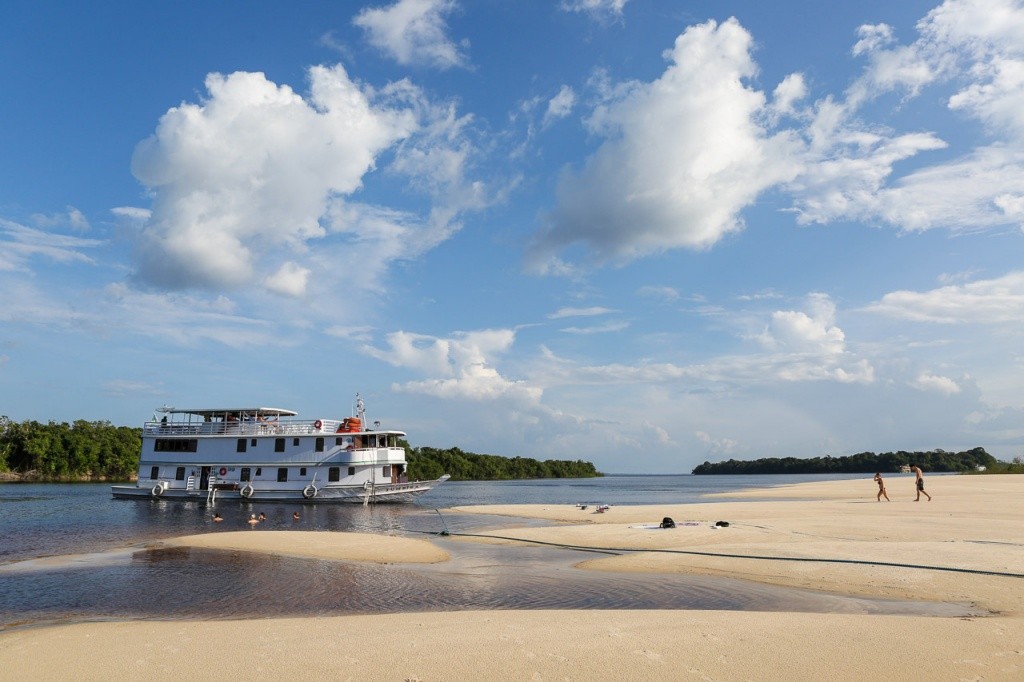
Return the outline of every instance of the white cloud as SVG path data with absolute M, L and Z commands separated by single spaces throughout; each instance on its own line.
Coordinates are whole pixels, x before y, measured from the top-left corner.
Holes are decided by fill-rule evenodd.
M 860 39 L 853 48 L 853 54 L 868 56 L 869 63 L 863 75 L 854 82 L 847 94 L 847 104 L 851 109 L 880 94 L 897 89 L 906 90 L 909 96 L 914 96 L 926 85 L 934 81 L 941 66 L 931 63 L 922 52 L 914 47 L 892 45 L 895 41 L 891 27 L 882 25 L 865 25 L 858 28 Z
M 588 13 L 595 16 L 610 15 L 614 17 L 621 16 L 624 8 L 629 0 L 562 0 L 560 5 L 563 11 Z
M 948 0 L 919 21 L 917 40 L 901 46 L 890 25 L 861 25 L 852 54 L 867 63 L 839 100 L 828 94 L 805 106 L 807 85 L 802 74 L 790 74 L 775 88 L 771 101 L 748 85 L 758 72 L 750 54 L 752 38 L 735 19 L 692 26 L 677 38 L 667 70 L 653 82 L 612 83 L 605 74 L 596 74 L 591 83 L 602 100 L 587 121 L 591 132 L 605 140 L 581 169 L 567 169 L 559 180 L 556 206 L 542 218 L 542 226 L 528 252 L 528 266 L 545 274 L 571 274 L 579 268 L 560 253 L 577 244 L 597 264 L 620 263 L 673 248 L 710 249 L 726 235 L 743 229 L 743 211 L 769 188 L 788 194 L 800 224 L 846 220 L 887 224 L 905 232 L 941 228 L 962 233 L 1024 223 L 1020 186 L 1024 186 L 1024 7 L 1014 0 Z M 897 131 L 859 119 L 862 111 L 885 94 L 896 93 L 904 104 L 934 86 L 960 88 L 948 99 L 949 111 L 974 120 L 994 139 L 990 145 L 957 150 L 929 166 L 925 154 L 949 148 L 951 143 L 930 130 Z M 783 118 L 798 128 L 776 129 Z
M 58 234 L 28 227 L 12 221 L 0 218 L 0 271 L 27 270 L 29 261 L 36 257 L 42 257 L 54 262 L 65 264 L 75 262 L 94 263 L 93 259 L 82 251 L 102 245 L 104 241 Z
M 394 386 L 395 390 L 434 396 L 446 399 L 491 400 L 505 397 L 526 405 L 535 405 L 539 400 L 543 390 L 525 382 L 509 380 L 501 375 L 494 367 L 495 360 L 509 350 L 515 341 L 515 331 L 507 329 L 455 333 L 447 339 L 403 332 L 390 333 L 387 338 L 388 349 L 384 350 L 371 346 L 363 346 L 362 351 L 366 354 L 398 367 L 407 368 L 431 377 Z
M 947 324 L 1019 324 L 1024 317 L 1024 271 L 1015 271 L 996 279 L 974 281 L 966 284 L 945 286 L 925 292 L 899 291 L 888 293 L 878 301 L 866 307 L 868 311 L 911 321 Z
M 576 102 L 576 95 L 572 88 L 563 84 L 558 93 L 549 101 L 543 120 L 544 126 L 549 125 L 556 120 L 564 118 L 570 114 Z
M 101 388 L 105 394 L 118 397 L 126 397 L 157 396 L 166 394 L 164 389 L 145 382 L 122 379 L 113 379 L 103 383 Z
M 658 80 L 648 84 L 601 85 L 610 99 L 596 109 L 588 124 L 592 132 L 607 139 L 579 172 L 565 171 L 558 184 L 558 206 L 547 215 L 545 227 L 532 246 L 529 256 L 533 267 L 543 272 L 559 265 L 556 253 L 574 243 L 585 243 L 599 262 L 624 261 L 672 248 L 705 249 L 743 226 L 739 213 L 763 190 L 796 174 L 797 167 L 785 161 L 796 149 L 791 134 L 768 136 L 755 121 L 765 109 L 765 96 L 743 84 L 757 73 L 750 56 L 752 37 L 733 18 L 719 25 L 713 21 L 686 29 L 666 56 L 671 64 Z
M 702 431 L 698 431 L 693 435 L 702 443 L 706 446 L 708 453 L 721 456 L 728 455 L 735 451 L 738 444 L 735 440 L 727 438 L 714 439 L 707 433 Z
M 925 373 L 920 373 L 911 384 L 915 388 L 922 391 L 930 391 L 939 393 L 947 396 L 960 393 L 961 389 L 959 385 L 951 378 Z
M 326 234 L 319 221 L 330 197 L 356 192 L 379 152 L 414 131 L 416 124 L 409 112 L 375 108 L 340 66 L 310 68 L 310 96 L 308 102 L 286 86 L 277 86 L 258 73 L 211 74 L 207 79 L 208 98 L 200 105 L 185 103 L 165 113 L 154 135 L 137 146 L 132 166 L 135 176 L 150 189 L 154 199 L 153 212 L 137 240 L 138 276 L 145 282 L 169 288 L 202 287 L 231 289 L 262 280 L 261 272 L 272 272 L 281 267 L 281 253 L 302 254 L 306 241 Z
M 776 120 L 783 115 L 792 115 L 796 113 L 796 103 L 807 96 L 807 87 L 802 74 L 789 74 L 774 90 L 770 108 L 773 119 Z
M 33 224 L 39 227 L 44 228 L 61 227 L 65 226 L 76 232 L 86 232 L 90 230 L 91 226 L 85 215 L 78 209 L 73 206 L 67 206 L 65 212 L 51 215 L 35 214 L 31 216 Z
M 808 299 L 810 314 L 799 311 L 777 311 L 773 313 L 771 323 L 760 338 L 770 349 L 819 355 L 836 355 L 844 352 L 845 336 L 841 329 L 834 326 L 835 306 L 825 294 L 811 294 Z
M 277 272 L 265 279 L 264 285 L 268 291 L 295 298 L 301 297 L 305 293 L 310 273 L 309 269 L 292 262 L 285 262 Z
M 918 23 L 919 37 L 912 45 L 897 45 L 889 25 L 861 26 L 854 54 L 867 57 L 868 65 L 847 91 L 843 103 L 826 98 L 816 103 L 814 120 L 807 130 L 810 145 L 805 174 L 786 188 L 794 194 L 794 204 L 801 222 L 828 222 L 839 219 L 880 220 L 906 231 L 943 228 L 955 231 L 971 231 L 1021 223 L 1012 201 L 1024 181 L 1024 8 L 1013 0 L 947 0 Z M 949 109 L 978 121 L 995 140 L 991 145 L 966 150 L 946 161 L 919 167 L 900 177 L 893 177 L 894 164 L 922 153 L 946 148 L 949 144 L 933 132 L 899 134 L 855 120 L 858 107 L 886 93 L 899 92 L 906 101 L 919 95 L 925 86 L 949 83 L 961 88 L 948 101 Z
M 669 303 L 676 301 L 680 298 L 680 294 L 675 288 L 666 286 L 642 286 L 637 291 L 638 295 L 646 298 L 659 299 L 664 302 Z
M 816 293 L 808 296 L 804 311 L 774 311 L 762 332 L 751 339 L 758 342 L 760 352 L 719 356 L 703 362 L 686 365 L 646 360 L 633 364 L 582 365 L 559 358 L 547 348 L 543 349 L 543 363 L 536 367 L 531 378 L 535 383 L 549 387 L 559 385 L 672 384 L 689 387 L 741 384 L 751 386 L 785 383 L 826 382 L 869 384 L 875 381 L 875 370 L 869 359 L 857 355 L 847 348 L 845 334 L 835 323 L 835 305 L 827 295 Z
M 606 307 L 596 306 L 584 308 L 576 308 L 572 307 L 559 309 L 555 312 L 548 315 L 548 319 L 561 319 L 571 317 L 584 317 L 604 315 L 615 311 Z
M 102 324 L 108 331 L 114 329 L 140 336 L 145 336 L 186 347 L 197 347 L 205 341 L 212 341 L 230 348 L 286 346 L 295 343 L 271 322 L 254 318 L 238 312 L 236 302 L 224 296 L 208 298 L 176 293 L 144 293 L 136 291 L 121 282 L 105 287 L 102 306 L 97 305 L 95 324 Z
M 131 207 L 125 206 L 112 208 L 111 211 L 115 216 L 129 220 L 138 223 L 145 223 L 152 216 L 152 210 L 138 207 Z
M 630 327 L 629 322 L 608 322 L 608 323 L 586 327 L 567 327 L 560 330 L 564 333 L 582 335 L 601 334 L 622 331 Z
M 457 8 L 454 0 L 401 0 L 387 7 L 363 9 L 352 22 L 365 31 L 369 42 L 402 65 L 421 64 L 442 69 L 468 66 L 467 56 L 446 36 L 447 26 L 443 17 Z

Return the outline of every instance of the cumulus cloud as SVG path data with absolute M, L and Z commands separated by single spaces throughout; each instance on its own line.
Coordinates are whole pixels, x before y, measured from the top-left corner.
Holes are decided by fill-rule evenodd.
M 282 265 L 277 272 L 271 275 L 263 282 L 267 290 L 289 297 L 300 297 L 306 290 L 310 270 L 292 262 L 287 262 Z
M 765 108 L 765 95 L 744 85 L 757 71 L 750 55 L 752 37 L 734 18 L 719 24 L 713 21 L 688 28 L 665 55 L 671 64 L 656 82 L 607 87 L 608 100 L 598 107 L 589 120 L 589 129 L 606 140 L 580 171 L 567 170 L 559 180 L 558 205 L 546 217 L 543 231 L 531 247 L 530 264 L 543 273 L 557 266 L 557 251 L 575 243 L 586 244 L 599 262 L 623 261 L 672 248 L 706 249 L 744 225 L 739 214 L 764 189 L 794 176 L 797 169 L 783 162 L 795 144 L 789 133 L 770 137 L 755 121 Z
M 953 379 L 924 372 L 917 376 L 911 384 L 914 388 L 924 391 L 936 392 L 947 396 L 960 393 L 962 388 Z
M 307 101 L 288 87 L 274 84 L 258 73 L 211 74 L 206 81 L 208 96 L 202 104 L 185 103 L 168 111 L 161 119 L 155 134 L 137 146 L 132 163 L 133 173 L 153 194 L 153 210 L 137 239 L 138 277 L 144 282 L 171 289 L 192 287 L 235 288 L 260 280 L 259 272 L 278 271 L 283 265 L 281 254 L 303 252 L 307 240 L 323 237 L 326 229 L 319 223 L 331 197 L 356 192 L 380 151 L 412 133 L 417 123 L 408 111 L 374 107 L 341 66 L 310 68 L 310 95 Z
M 887 293 L 878 301 L 866 307 L 868 311 L 892 317 L 913 321 L 946 324 L 1018 324 L 1024 317 L 1024 271 L 1014 271 L 999 278 L 946 286 L 924 292 L 898 291 Z
M 843 383 L 870 383 L 875 380 L 874 369 L 867 359 L 856 357 L 848 351 L 844 332 L 835 323 L 835 305 L 826 294 L 815 293 L 808 296 L 805 311 L 775 311 L 768 326 L 758 338 L 772 353 L 761 360 L 770 373 L 786 381 L 834 380 Z
M 799 224 L 827 224 L 841 219 L 888 225 L 905 232 L 940 228 L 960 232 L 1022 225 L 1024 166 L 1024 8 L 1015 0 L 948 0 L 919 20 L 916 41 L 900 45 L 892 26 L 870 23 L 859 27 L 850 55 L 865 64 L 844 92 L 811 98 L 803 74 L 787 74 L 768 97 L 751 85 L 759 71 L 751 55 L 752 37 L 735 19 L 692 26 L 677 38 L 666 70 L 655 81 L 614 83 L 602 75 L 592 80 L 599 103 L 587 121 L 590 132 L 603 142 L 580 168 L 567 168 L 558 182 L 555 207 L 542 216 L 541 225 L 527 255 L 528 267 L 545 274 L 570 274 L 579 268 L 561 254 L 573 247 L 596 264 L 621 263 L 670 249 L 707 249 L 744 227 L 743 212 L 769 189 L 788 197 Z M 897 107 L 938 87 L 953 89 L 946 112 L 981 128 L 993 139 L 989 145 L 955 149 L 930 163 L 928 153 L 949 149 L 953 143 L 934 130 L 897 130 L 863 119 L 869 106 L 888 94 L 898 97 Z
M 777 311 L 773 313 L 770 325 L 760 337 L 763 343 L 771 349 L 826 355 L 835 355 L 844 352 L 845 336 L 842 330 L 834 326 L 835 308 L 834 304 L 827 295 L 818 293 L 810 295 L 808 301 L 809 312 L 797 311 Z
M 366 8 L 352 22 L 364 30 L 369 42 L 402 65 L 422 65 L 444 69 L 468 66 L 467 56 L 446 35 L 447 27 L 444 17 L 456 8 L 455 0 L 401 0 L 384 8 Z
M 366 345 L 361 352 L 397 367 L 403 367 L 429 376 L 422 380 L 411 381 L 394 387 L 396 390 L 434 396 L 447 399 L 490 400 L 506 398 L 533 405 L 539 401 L 543 390 L 522 381 L 513 381 L 502 376 L 494 367 L 495 360 L 510 349 L 515 340 L 515 331 L 506 329 L 457 333 L 448 338 L 442 338 L 404 332 L 395 332 L 387 336 L 387 349 Z

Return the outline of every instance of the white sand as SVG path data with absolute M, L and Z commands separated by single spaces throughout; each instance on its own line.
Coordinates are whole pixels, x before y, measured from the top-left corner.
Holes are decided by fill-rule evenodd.
M 184 546 L 267 553 L 275 555 L 335 560 L 346 560 L 379 563 L 435 563 L 449 560 L 449 554 L 425 540 L 393 536 L 338 532 L 278 531 L 249 530 L 185 536 L 157 542 L 149 545 L 163 547 Z
M 999 615 L 977 618 L 701 611 L 495 611 L 236 621 L 91 623 L 0 633 L 0 667 L 6 680 L 142 678 L 173 679 L 196 675 L 232 676 L 244 679 L 461 680 L 531 679 L 630 680 L 865 680 L 889 678 L 945 680 L 1024 680 L 1024 579 L 893 566 L 881 567 L 640 552 L 584 562 L 583 567 L 598 570 L 706 573 L 850 594 L 975 603 Z M 759 491 L 736 498 L 773 497 L 772 501 L 734 501 L 709 504 L 611 508 L 604 515 L 566 505 L 497 506 L 465 508 L 475 512 L 572 521 L 569 526 L 505 529 L 493 534 L 577 545 L 795 557 L 823 557 L 1024 574 L 1024 476 L 932 477 L 926 480 L 934 501 L 914 503 L 912 479 L 888 479 L 890 503 L 877 503 L 871 477 Z M 336 559 L 382 560 L 354 537 L 328 543 L 314 551 L 284 533 L 215 533 L 175 540 L 183 544 L 294 554 Z M 439 553 L 411 551 L 404 537 L 384 540 L 395 553 L 383 560 L 443 560 Z M 657 531 L 634 526 L 658 522 L 664 516 L 699 524 Z M 716 520 L 730 521 L 729 528 L 713 528 Z

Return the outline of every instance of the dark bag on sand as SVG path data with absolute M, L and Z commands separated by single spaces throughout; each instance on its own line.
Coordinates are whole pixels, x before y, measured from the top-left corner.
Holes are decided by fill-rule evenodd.
M 661 528 L 676 528 L 675 523 L 672 518 L 668 517 L 664 517 L 660 525 Z

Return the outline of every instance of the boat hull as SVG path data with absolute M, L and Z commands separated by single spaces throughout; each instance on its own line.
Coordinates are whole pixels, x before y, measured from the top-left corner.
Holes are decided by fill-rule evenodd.
M 316 504 L 412 503 L 417 498 L 447 480 L 450 476 L 446 475 L 436 480 L 364 486 L 330 486 L 314 489 L 310 486 L 289 489 L 273 488 L 260 489 L 253 486 L 251 491 L 242 489 L 191 490 L 183 488 L 165 488 L 158 490 L 159 486 L 112 486 L 112 494 L 115 499 L 194 501 L 205 502 L 242 501 L 266 503 L 276 502 Z

